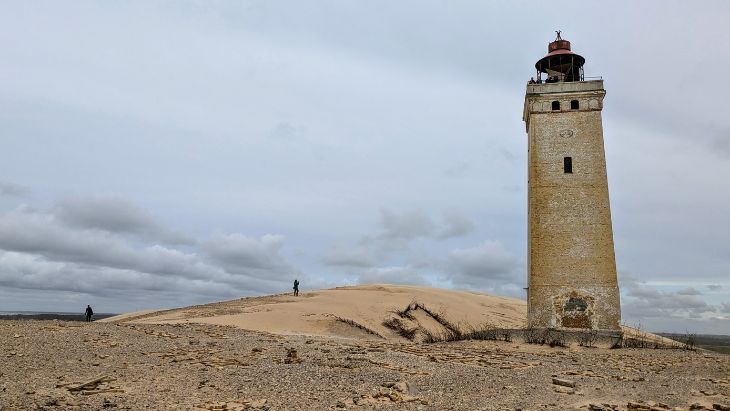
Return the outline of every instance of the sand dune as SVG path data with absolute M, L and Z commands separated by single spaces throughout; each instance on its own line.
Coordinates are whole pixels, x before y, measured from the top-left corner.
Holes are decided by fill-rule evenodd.
M 242 299 L 150 313 L 146 312 L 110 318 L 106 321 L 126 321 L 151 324 L 197 323 L 235 326 L 240 328 L 286 335 L 304 335 L 354 337 L 382 337 L 388 339 L 402 339 L 396 332 L 383 325 L 384 321 L 397 316 L 394 312 L 406 310 L 411 305 L 407 318 L 402 319 L 409 328 L 416 327 L 437 331 L 442 327 L 428 312 L 437 314 L 450 323 L 468 327 L 477 327 L 486 324 L 502 328 L 516 328 L 525 326 L 526 302 L 520 299 L 497 296 L 477 292 L 457 291 L 418 286 L 388 285 L 361 285 L 302 293 L 297 297 L 290 295 L 277 295 Z
M 419 286 L 375 284 L 335 288 L 302 293 L 298 297 L 288 294 L 253 297 L 175 309 L 155 311 L 143 311 L 107 318 L 103 322 L 129 322 L 143 324 L 171 324 L 190 323 L 233 326 L 238 328 L 282 335 L 302 335 L 353 338 L 380 338 L 388 340 L 419 340 L 425 336 L 423 330 L 437 334 L 445 333 L 452 324 L 464 331 L 483 327 L 487 325 L 497 328 L 522 328 L 526 326 L 526 302 L 520 299 L 477 292 L 450 290 Z M 669 345 L 675 344 L 666 338 L 629 327 L 623 327 L 626 336 Z M 415 331 L 415 335 L 405 337 L 394 328 Z M 390 321 L 391 327 L 385 326 Z

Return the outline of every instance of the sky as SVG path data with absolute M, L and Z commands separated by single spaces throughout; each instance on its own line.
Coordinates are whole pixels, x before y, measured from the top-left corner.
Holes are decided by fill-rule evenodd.
M 0 310 L 81 311 L 89 303 L 99 313 L 189 305 L 261 294 L 287 292 L 298 277 L 302 291 L 363 283 L 419 284 L 525 298 L 527 226 L 527 138 L 521 117 L 526 83 L 558 29 L 586 59 L 585 76 L 604 78 L 607 93 L 602 114 L 623 322 L 649 330 L 730 334 L 730 118 L 724 91 L 730 65 L 730 3 L 722 1 L 571 2 L 399 1 L 244 1 L 0 2 Z

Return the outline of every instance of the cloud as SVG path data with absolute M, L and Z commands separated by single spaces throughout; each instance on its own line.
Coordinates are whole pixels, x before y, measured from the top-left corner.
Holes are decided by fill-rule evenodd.
M 437 223 L 428 215 L 420 210 L 407 210 L 399 212 L 383 208 L 380 212 L 379 226 L 376 235 L 364 236 L 364 242 L 379 242 L 403 245 L 413 240 L 425 238 L 441 240 L 464 236 L 472 232 L 475 227 L 474 222 L 464 215 L 456 211 L 445 212 L 442 216 L 442 223 Z
M 386 284 L 425 285 L 430 285 L 431 283 L 426 278 L 419 274 L 410 266 L 393 266 L 391 267 L 378 267 L 369 269 L 358 276 L 357 282 L 360 284 L 373 284 L 377 283 Z
M 192 240 L 181 233 L 165 228 L 154 220 L 150 213 L 138 206 L 120 197 L 108 196 L 96 196 L 94 197 L 67 197 L 57 202 L 53 211 L 54 215 L 63 222 L 72 226 L 87 229 L 97 229 L 115 233 L 127 233 L 154 240 L 158 240 L 170 244 L 193 244 Z
M 12 287 L 22 289 L 31 289 L 69 291 L 102 296 L 124 296 L 130 293 L 138 293 L 168 291 L 198 293 L 208 295 L 231 296 L 233 290 L 228 284 L 205 280 L 196 280 L 186 281 L 180 277 L 171 275 L 159 275 L 133 270 L 94 265 L 55 261 L 50 261 L 42 257 L 25 253 L 7 252 L 0 251 L 0 264 L 3 268 L 0 272 L 0 283 L 5 287 Z
M 324 264 L 332 266 L 359 267 L 371 267 L 376 265 L 376 260 L 369 248 L 361 245 L 362 246 L 346 247 L 336 247 L 325 253 L 321 260 Z
M 296 127 L 291 123 L 287 121 L 281 121 L 267 133 L 267 136 L 272 139 L 282 141 L 291 141 L 303 132 L 302 127 Z
M 504 284 L 515 283 L 519 281 L 517 277 L 520 262 L 497 241 L 486 241 L 474 247 L 452 250 L 448 255 L 446 266 L 446 279 L 450 280 L 454 285 L 478 288 L 494 287 Z
M 461 237 L 474 231 L 475 227 L 474 222 L 462 214 L 455 212 L 444 213 L 443 219 L 444 223 L 436 237 L 440 239 L 445 239 Z
M 295 272 L 280 254 L 285 238 L 280 235 L 274 235 L 268 234 L 257 238 L 235 233 L 233 234 L 217 235 L 201 244 L 201 248 L 207 255 L 211 261 L 222 266 L 228 273 L 241 274 L 267 280 L 287 280 L 293 276 Z
M 20 197 L 26 195 L 31 191 L 27 187 L 16 184 L 9 182 L 0 180 L 0 196 L 15 196 Z
M 712 291 L 717 291 L 722 289 L 723 288 L 722 285 L 716 284 L 710 284 L 706 286 L 708 287 L 707 288 Z
M 120 295 L 137 292 L 186 293 L 202 294 L 224 298 L 233 295 L 278 291 L 286 289 L 286 284 L 296 276 L 307 278 L 292 267 L 280 253 L 284 243 L 284 237 L 279 235 L 265 235 L 258 238 L 237 234 L 216 235 L 200 243 L 200 248 L 187 251 L 155 243 L 149 236 L 141 236 L 145 241 L 135 240 L 124 235 L 129 232 L 147 232 L 142 225 L 148 223 L 158 230 L 159 226 L 149 214 L 139 212 L 138 208 L 124 201 L 104 201 L 81 202 L 82 207 L 74 207 L 68 203 L 60 203 L 48 210 L 39 210 L 26 206 L 21 206 L 0 215 L 0 284 L 7 287 L 81 292 L 99 296 Z M 112 221 L 100 221 L 101 216 L 110 215 L 120 216 Z M 90 216 L 79 215 L 81 209 Z M 113 205 L 111 213 L 106 209 Z
M 700 319 L 709 314 L 716 312 L 718 307 L 708 302 L 700 296 L 702 294 L 691 288 L 673 292 L 660 291 L 643 282 L 629 276 L 621 276 L 621 287 L 626 297 L 622 303 L 622 311 L 626 319 L 681 318 Z
M 419 210 L 415 210 L 398 212 L 387 209 L 380 209 L 380 233 L 375 238 L 389 240 L 412 240 L 421 237 L 427 237 L 433 234 L 436 228 L 434 222 L 426 214 Z
M 730 128 L 722 133 L 717 133 L 717 135 L 711 140 L 710 147 L 714 153 L 718 154 L 726 158 L 730 158 Z
M 688 287 L 681 290 L 677 291 L 677 295 L 687 295 L 685 296 L 694 295 L 702 295 L 702 293 L 693 287 Z
M 54 213 L 36 210 L 26 206 L 22 206 L 0 215 L 0 249 L 24 253 L 37 254 L 51 260 L 97 265 L 122 269 L 129 269 L 152 273 L 181 275 L 193 278 L 206 277 L 208 270 L 194 255 L 155 244 L 138 246 L 117 235 L 103 231 L 65 226 Z
M 389 209 L 381 209 L 379 223 L 373 234 L 366 235 L 362 237 L 359 244 L 350 246 L 336 246 L 324 253 L 320 260 L 327 265 L 334 266 L 360 268 L 373 268 L 387 262 L 392 256 L 396 255 L 406 259 L 409 266 L 426 267 L 435 266 L 439 258 L 420 249 L 413 251 L 411 245 L 416 239 L 425 242 L 432 242 L 462 237 L 474 231 L 475 225 L 473 221 L 464 215 L 456 211 L 451 211 L 443 213 L 441 222 L 437 223 L 427 214 L 419 210 L 409 210 L 397 212 Z

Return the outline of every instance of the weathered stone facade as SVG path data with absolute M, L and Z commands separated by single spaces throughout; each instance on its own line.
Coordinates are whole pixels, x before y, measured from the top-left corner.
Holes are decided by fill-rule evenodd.
M 529 84 L 526 93 L 523 118 L 526 124 L 529 141 L 528 166 L 528 322 L 531 327 L 581 328 L 618 330 L 620 321 L 620 299 L 617 280 L 605 160 L 601 114 L 605 94 L 603 80 Z M 572 170 L 565 167 L 570 160 Z

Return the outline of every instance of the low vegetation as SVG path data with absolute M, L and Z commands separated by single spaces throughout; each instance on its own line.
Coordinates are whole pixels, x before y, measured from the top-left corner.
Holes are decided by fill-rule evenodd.
M 567 346 L 564 333 L 552 328 L 536 329 L 538 328 L 526 328 L 524 334 L 525 342 L 531 344 L 548 345 L 551 347 L 565 347 Z
M 359 329 L 367 333 L 375 336 L 382 339 L 386 339 L 382 335 L 375 331 L 365 326 L 350 319 L 334 316 L 335 321 L 343 323 L 355 328 Z
M 403 321 L 399 318 L 394 317 L 386 320 L 382 323 L 385 327 L 390 329 L 394 331 L 399 335 L 409 340 L 413 341 L 419 329 L 418 327 L 410 327 Z

